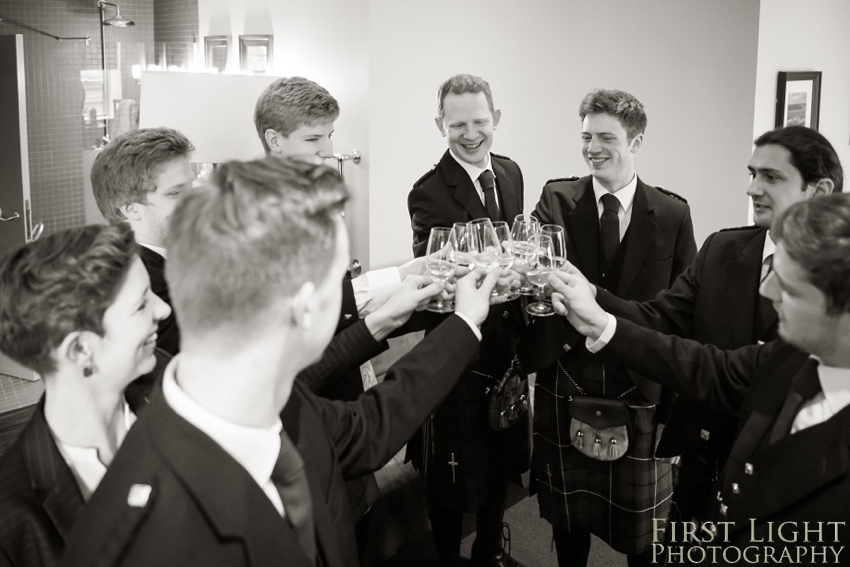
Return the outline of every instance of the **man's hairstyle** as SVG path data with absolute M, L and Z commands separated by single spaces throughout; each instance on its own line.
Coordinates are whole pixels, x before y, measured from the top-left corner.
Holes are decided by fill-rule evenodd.
M 770 232 L 771 236 L 777 244 L 782 243 L 787 254 L 807 272 L 809 282 L 823 292 L 826 299 L 827 313 L 832 315 L 850 312 L 850 226 L 850 194 L 840 193 L 794 203 L 774 220 Z
M 125 223 L 115 225 L 90 225 L 82 228 L 60 231 L 20 247 L 0 260 L 0 350 L 12 359 L 44 376 L 52 374 L 57 368 L 53 354 L 70 332 L 91 331 L 100 336 L 104 335 L 103 319 L 105 311 L 114 301 L 125 280 L 137 250 L 132 229 Z
M 579 115 L 582 122 L 588 114 L 609 114 L 617 118 L 627 133 L 629 143 L 636 135 L 644 133 L 647 125 L 647 117 L 642 103 L 629 93 L 619 90 L 595 89 L 585 96 L 579 107 Z
M 444 102 L 445 98 L 449 93 L 458 94 L 483 92 L 487 101 L 491 113 L 495 115 L 495 110 L 489 83 L 480 77 L 468 74 L 459 74 L 450 78 L 440 85 L 437 95 L 437 101 L 438 119 L 442 120 L 444 116 Z
M 254 118 L 255 126 L 266 153 L 271 152 L 264 135 L 267 129 L 273 129 L 286 137 L 302 126 L 311 126 L 315 124 L 333 122 L 339 117 L 340 109 L 337 101 L 326 89 L 314 82 L 302 77 L 291 77 L 277 79 L 265 89 L 258 99 L 255 107 Z
M 120 208 L 133 203 L 147 204 L 147 194 L 156 190 L 156 178 L 168 164 L 179 158 L 188 158 L 195 148 L 185 136 L 176 130 L 161 127 L 142 129 L 125 133 L 108 143 L 95 159 L 91 173 L 92 188 L 99 209 L 106 220 L 113 224 L 127 221 Z
M 804 182 L 803 189 L 810 183 L 815 183 L 821 179 L 828 178 L 832 180 L 834 184 L 833 192 L 843 192 L 843 170 L 838 156 L 830 142 L 821 134 L 815 130 L 804 126 L 787 126 L 766 132 L 756 139 L 754 143 L 756 147 L 772 144 L 782 146 L 790 152 L 792 165 L 800 172 Z
M 210 182 L 187 192 L 175 208 L 169 226 L 169 256 L 165 271 L 175 312 L 183 336 L 196 336 L 225 327 L 246 332 L 257 324 L 280 299 L 293 296 L 306 281 L 322 284 L 335 255 L 338 218 L 349 195 L 340 175 L 331 168 L 297 159 L 268 156 L 252 162 L 229 162 L 219 166 Z

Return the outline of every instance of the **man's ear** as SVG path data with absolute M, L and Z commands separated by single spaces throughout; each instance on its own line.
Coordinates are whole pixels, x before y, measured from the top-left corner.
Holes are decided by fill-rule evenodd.
M 631 146 L 631 150 L 630 148 L 631 153 L 636 153 L 641 146 L 644 137 L 643 133 L 639 133 L 632 139 Z
M 832 194 L 835 186 L 833 180 L 828 178 L 823 178 L 814 183 L 810 183 L 806 189 L 813 189 L 810 196 L 827 196 Z
M 137 221 L 141 220 L 141 204 L 137 203 L 131 203 L 120 206 L 119 210 L 124 216 L 128 221 Z
M 496 109 L 493 114 L 493 124 L 494 130 L 498 125 L 501 117 L 501 113 L 500 109 Z
M 435 118 L 435 123 L 442 136 L 445 137 L 446 135 L 442 120 L 438 117 Z
M 271 128 L 265 129 L 264 136 L 265 140 L 269 148 L 271 153 L 281 153 L 282 149 L 280 145 L 280 140 L 281 134 L 277 131 Z
M 291 321 L 294 326 L 307 330 L 311 328 L 316 307 L 314 299 L 315 298 L 316 288 L 312 282 L 306 281 L 290 301 L 290 309 Z

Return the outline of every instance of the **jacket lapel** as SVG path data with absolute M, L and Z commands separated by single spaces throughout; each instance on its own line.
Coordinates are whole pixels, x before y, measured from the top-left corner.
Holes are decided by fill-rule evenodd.
M 741 289 L 758 289 L 758 282 L 760 275 L 761 258 L 767 231 L 755 231 L 752 237 L 739 243 L 726 265 L 725 270 L 719 277 L 724 277 L 723 291 L 724 297 L 739 297 Z M 737 301 L 737 306 L 732 317 L 727 319 L 726 324 L 731 327 L 730 332 L 737 336 L 751 337 L 756 340 L 758 332 L 755 325 L 756 313 L 756 306 L 760 296 L 757 291 L 755 296 L 742 298 Z
M 567 228 L 569 241 L 568 248 L 571 253 L 571 260 L 578 258 L 577 266 L 586 276 L 594 284 L 599 282 L 598 249 L 599 217 L 597 204 L 593 193 L 591 177 L 587 177 L 586 185 L 572 197 L 576 205 L 568 215 L 569 222 Z
M 468 174 L 462 167 L 451 155 L 447 149 L 441 159 L 440 165 L 445 181 L 447 185 L 454 188 L 454 197 L 468 212 L 471 219 L 483 218 L 488 216 L 486 209 L 479 196 Z
M 496 177 L 496 183 L 499 194 L 499 201 L 502 208 L 502 213 L 505 221 L 507 221 L 510 228 L 515 217 L 522 212 L 522 203 L 519 202 L 519 194 L 517 189 L 511 180 L 505 168 L 496 160 L 491 157 L 491 161 Z
M 625 297 L 630 287 L 635 280 L 650 248 L 656 229 L 656 222 L 654 210 L 655 192 L 650 192 L 638 177 L 634 200 L 632 206 L 632 214 L 628 229 L 628 235 L 622 268 L 617 288 L 617 296 Z
M 274 507 L 266 495 L 246 470 L 209 437 L 177 415 L 167 404 L 161 391 L 156 392 L 146 411 L 153 414 L 145 423 L 154 448 L 168 464 L 187 492 L 191 493 L 220 537 L 235 538 L 243 540 L 251 567 L 279 565 L 284 556 L 288 564 L 306 567 L 313 565 L 302 553 L 295 533 Z
M 44 416 L 44 397 L 42 397 L 29 425 L 22 434 L 24 438 L 23 447 L 23 458 L 30 477 L 33 489 L 44 494 L 43 507 L 63 539 L 67 539 L 76 518 L 84 505 L 84 500 L 72 473 L 60 453 L 50 432 Z

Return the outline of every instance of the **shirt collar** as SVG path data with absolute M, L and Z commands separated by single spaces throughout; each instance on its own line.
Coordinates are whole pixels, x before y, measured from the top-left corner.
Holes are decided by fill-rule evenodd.
M 776 246 L 770 235 L 769 231 L 766 236 L 763 250 L 762 259 L 762 263 L 770 256 L 774 254 L 776 250 Z
M 107 470 L 106 466 L 99 460 L 97 448 L 76 446 L 63 443 L 56 438 L 57 448 L 71 470 L 83 497 L 87 501 L 100 483 Z M 136 416 L 132 411 L 128 403 L 124 399 L 123 408 L 123 419 L 118 428 L 117 436 L 119 447 L 130 428 L 136 422 Z
M 179 354 L 168 365 L 164 375 L 162 388 L 166 402 L 178 415 L 199 429 L 219 445 L 250 474 L 261 488 L 269 482 L 280 451 L 281 444 L 280 435 L 283 426 L 279 418 L 274 425 L 267 429 L 248 427 L 232 423 L 214 414 L 199 404 L 185 393 L 176 381 L 176 371 L 179 361 Z
M 154 252 L 167 259 L 166 248 L 162 247 L 139 242 L 139 245 L 143 246 Z
M 619 201 L 624 211 L 630 210 L 633 203 L 637 185 L 637 177 L 635 173 L 630 182 L 623 187 L 615 191 L 613 194 Z M 603 195 L 610 192 L 600 184 L 595 177 L 592 177 L 592 182 L 595 198 L 598 206 Z
M 495 173 L 492 167 L 492 163 L 489 152 L 487 156 L 487 163 L 484 168 L 480 168 L 461 159 L 450 149 L 449 152 L 452 157 L 467 173 L 474 184 L 478 179 L 478 178 L 483 171 L 488 170 L 493 174 L 495 179 Z
M 817 368 L 819 381 L 825 398 L 833 413 L 837 413 L 850 404 L 850 369 L 846 368 L 831 367 L 820 363 Z

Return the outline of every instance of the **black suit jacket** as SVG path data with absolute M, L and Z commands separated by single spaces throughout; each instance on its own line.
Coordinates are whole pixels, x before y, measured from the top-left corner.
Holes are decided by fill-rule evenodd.
M 139 251 L 140 257 L 148 273 L 150 279 L 151 291 L 171 307 L 170 293 L 165 277 L 165 258 L 159 254 L 140 244 Z M 172 356 L 177 354 L 180 349 L 180 336 L 175 315 L 173 310 L 168 317 L 159 322 L 157 332 L 157 346 Z
M 760 306 L 759 291 L 762 257 L 767 230 L 759 227 L 746 227 L 714 233 L 708 237 L 691 265 L 676 280 L 671 288 L 660 292 L 654 299 L 644 302 L 622 300 L 601 288 L 597 288 L 597 301 L 606 311 L 663 333 L 672 334 L 724 349 L 733 349 L 757 342 L 761 331 L 758 327 L 760 308 L 764 319 L 775 321 L 776 315 L 772 307 Z M 662 457 L 674 456 L 695 448 L 700 442 L 700 433 L 703 428 L 714 437 L 729 419 L 727 415 L 718 415 L 707 410 L 699 401 L 681 395 L 677 400 L 656 454 Z
M 408 447 L 408 455 L 425 475 L 430 502 L 464 511 L 477 511 L 486 502 L 490 482 L 504 482 L 528 469 L 530 458 L 530 422 L 526 415 L 512 428 L 496 433 L 488 425 L 486 409 L 486 389 L 508 369 L 525 322 L 518 301 L 493 306 L 482 327 L 481 357 L 477 365 L 458 384 L 434 413 L 431 427 L 423 428 L 422 434 L 413 439 Z M 488 217 L 487 211 L 468 174 L 447 150 L 433 169 L 417 181 L 408 196 L 408 206 L 413 232 L 413 253 L 418 257 L 425 255 L 431 227 L 452 227 L 453 223 Z M 520 167 L 509 158 L 490 153 L 502 215 L 509 223 L 523 210 L 524 184 Z M 461 463 L 454 472 L 448 461 Z
M 621 273 L 616 292 L 618 297 L 643 301 L 653 298 L 660 290 L 668 288 L 693 260 L 696 250 L 689 208 L 686 202 L 645 184 L 638 177 Z M 547 183 L 533 214 L 543 223 L 556 224 L 565 227 L 569 260 L 594 284 L 600 282 L 599 251 L 599 215 L 590 175 L 579 179 L 554 181 Z M 529 371 L 546 368 L 563 354 L 565 344 L 582 348 L 583 338 L 561 317 L 534 318 L 523 341 L 523 362 Z M 650 401 L 657 404 L 661 401 L 661 391 L 659 387 L 639 374 L 629 371 L 633 382 Z
M 850 427 L 850 405 L 823 423 L 786 436 L 775 443 L 769 443 L 770 432 L 797 372 L 817 372 L 807 354 L 781 341 L 743 347 L 733 351 L 723 351 L 713 346 L 658 333 L 618 318 L 616 336 L 599 354 L 614 357 L 648 373 L 662 383 L 680 390 L 717 411 L 740 417 L 741 426 L 725 469 L 716 520 L 733 522 L 728 542 L 718 541 L 715 545 L 733 544 L 742 549 L 748 546 L 780 546 L 784 543 L 777 537 L 776 527 L 784 521 L 796 522 L 800 531 L 807 520 L 813 528 L 820 522 L 843 522 L 836 544 L 834 528 L 824 529 L 824 541 L 809 543 L 799 541 L 790 543 L 792 557 L 796 557 L 795 546 L 844 545 L 850 535 Z M 773 542 L 768 542 L 768 529 L 773 529 Z
M 174 413 L 159 392 L 128 435 L 105 477 L 74 528 L 63 561 L 63 565 L 215 566 L 310 565 L 301 552 L 294 533 L 249 474 L 207 436 Z M 320 566 L 332 567 L 357 564 L 353 525 L 344 479 L 364 476 L 389 460 L 478 356 L 478 341 L 466 323 L 453 315 L 390 369 L 385 381 L 364 393 L 357 401 L 346 403 L 316 397 L 301 382 L 295 381 L 291 397 L 281 415 L 284 427 L 304 461 L 312 495 Z M 133 484 L 151 485 L 151 495 L 143 506 L 128 506 L 127 497 Z

